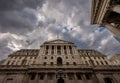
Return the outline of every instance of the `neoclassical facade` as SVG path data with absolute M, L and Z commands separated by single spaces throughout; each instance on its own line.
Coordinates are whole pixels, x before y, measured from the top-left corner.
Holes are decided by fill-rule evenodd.
M 9 55 L 6 59 L 1 61 L 0 66 L 0 83 L 119 83 L 120 81 L 120 65 L 115 65 L 103 54 L 95 50 L 77 49 L 77 47 L 71 42 L 59 39 L 54 40 L 45 42 L 41 45 L 40 49 L 25 49 L 19 50 Z
M 91 13 L 92 11 L 91 16 L 91 24 L 98 24 L 100 26 L 104 26 L 105 27 L 115 35 L 115 37 L 119 38 L 120 40 L 120 0 L 92 0 L 92 9 Z

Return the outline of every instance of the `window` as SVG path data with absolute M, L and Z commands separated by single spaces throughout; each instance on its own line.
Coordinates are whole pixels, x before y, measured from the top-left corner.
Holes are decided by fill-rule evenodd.
M 23 59 L 21 65 L 26 65 L 27 60 L 24 59 L 24 61 Z
M 67 55 L 66 58 L 67 59 L 68 59 Z
M 69 65 L 69 62 L 66 62 L 67 65 Z
M 77 78 L 78 80 L 82 80 L 81 74 L 77 74 Z
M 43 64 L 45 67 L 46 63 L 46 62 L 44 62 Z
M 73 54 L 72 49 L 71 45 L 70 47 L 69 45 L 70 53 L 71 54 Z
M 35 60 L 37 57 L 34 57 Z
M 10 63 L 10 61 L 8 61 L 7 64 L 8 66 Z
M 86 61 L 85 62 L 88 66 L 88 62 Z
M 49 46 L 46 46 L 47 51 L 49 48 Z
M 53 59 L 53 57 L 50 58 Z
M 54 46 L 52 46 L 52 50 L 54 50 Z
M 44 57 L 44 59 L 47 59 L 47 57 Z
M 73 74 L 74 76 L 74 74 L 71 73 L 69 74 L 68 75 L 69 80 L 73 80 L 74 78 Z
M 51 80 L 53 79 L 53 74 L 49 73 L 51 74 L 48 74 L 48 79 Z
M 33 80 L 34 80 L 36 75 L 34 74 L 36 73 L 31 73 L 30 75 L 30 79 Z
M 64 48 L 64 53 L 67 54 L 66 47 L 65 45 Z
M 59 54 L 60 56 L 61 52 L 61 46 L 57 46 L 57 54 Z
M 14 65 L 15 61 L 14 61 L 10 64 L 13 65 Z
M 71 57 L 74 59 L 74 56 Z
M 101 61 L 100 61 L 103 66 L 105 64 Z
M 103 61 L 107 64 L 109 63 L 107 61 Z
M 48 52 L 49 46 L 46 46 L 46 53 L 45 53 L 47 56 Z
M 51 54 L 54 54 L 54 46 L 52 46 L 52 50 Z
M 76 62 L 73 62 L 74 65 L 76 65 Z
M 53 65 L 53 62 L 49 63 L 52 65 Z
M 97 65 L 99 65 L 99 63 L 100 62 L 96 61 Z
M 42 80 L 44 80 L 45 74 L 40 74 L 40 75 L 39 79 Z
M 90 80 L 92 75 L 89 73 L 87 74 L 85 74 L 86 79 L 89 80 Z

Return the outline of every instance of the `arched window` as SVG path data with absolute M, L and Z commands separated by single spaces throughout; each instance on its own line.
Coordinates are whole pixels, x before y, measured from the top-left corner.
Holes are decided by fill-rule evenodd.
M 62 59 L 63 58 L 59 57 L 57 59 L 57 65 L 62 65 Z
M 113 80 L 111 78 L 107 77 L 108 78 L 104 78 L 104 82 L 107 83 L 113 83 Z

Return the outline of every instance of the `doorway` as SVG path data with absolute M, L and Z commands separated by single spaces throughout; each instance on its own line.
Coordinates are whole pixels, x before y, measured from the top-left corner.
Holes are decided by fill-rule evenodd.
M 60 78 L 57 80 L 57 83 L 65 83 L 64 79 Z

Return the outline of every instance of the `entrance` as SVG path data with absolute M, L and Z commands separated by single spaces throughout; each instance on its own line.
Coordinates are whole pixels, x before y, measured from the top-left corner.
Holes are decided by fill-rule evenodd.
M 64 80 L 65 79 L 59 78 L 57 81 L 57 83 L 65 83 Z

